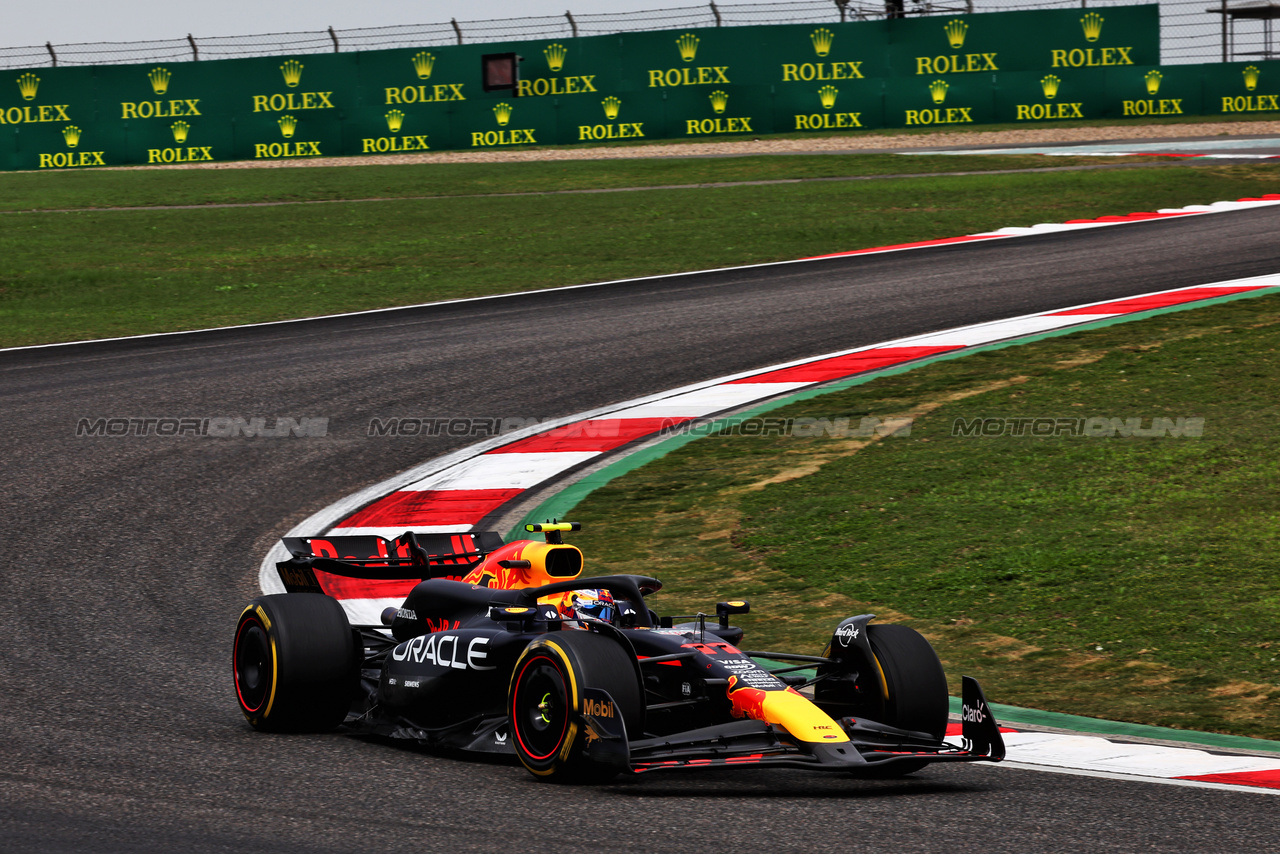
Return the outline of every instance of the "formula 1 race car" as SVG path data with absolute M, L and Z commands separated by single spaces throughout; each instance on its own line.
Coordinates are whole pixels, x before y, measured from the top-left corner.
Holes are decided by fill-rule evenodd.
M 906 625 L 871 624 L 872 614 L 850 617 L 838 624 L 822 656 L 740 650 L 743 632 L 728 620 L 750 609 L 744 600 L 720 602 L 713 621 L 706 615 L 659 617 L 644 600 L 662 587 L 658 579 L 637 575 L 582 577 L 583 553 L 561 537 L 574 522 L 525 526 L 546 539 L 503 542 L 497 534 L 370 536 L 284 539 L 292 558 L 276 565 L 287 592 L 255 598 L 240 616 L 234 643 L 234 680 L 241 710 L 255 729 L 276 732 L 337 730 L 480 753 L 512 753 L 539 779 L 600 782 L 618 774 L 680 768 L 779 765 L 883 777 L 906 775 L 934 762 L 1003 759 L 1005 745 L 978 682 L 963 677 L 961 735 L 947 741 L 948 693 L 942 666 L 928 641 Z M 340 602 L 325 592 L 351 583 L 416 580 L 400 607 L 386 607 L 380 625 L 351 625 Z

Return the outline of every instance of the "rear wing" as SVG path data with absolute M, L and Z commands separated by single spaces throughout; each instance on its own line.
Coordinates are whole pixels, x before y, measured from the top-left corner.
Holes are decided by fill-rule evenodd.
M 424 580 L 434 578 L 461 578 L 493 551 L 503 545 L 502 537 L 495 532 L 473 532 L 450 534 L 417 534 L 408 531 L 393 540 L 373 535 L 318 537 L 284 537 L 282 541 L 291 558 L 275 565 L 287 592 L 325 592 L 317 579 L 316 572 L 350 578 L 373 580 Z

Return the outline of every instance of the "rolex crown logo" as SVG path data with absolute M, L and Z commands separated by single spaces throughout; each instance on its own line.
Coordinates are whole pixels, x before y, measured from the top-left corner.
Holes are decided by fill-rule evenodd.
M 1144 76 L 1148 95 L 1157 95 L 1162 79 L 1162 72 L 1153 69 Z
M 828 85 L 823 87 L 819 91 L 819 95 L 823 109 L 830 109 L 834 106 L 839 91 L 834 86 Z
M 179 120 L 171 125 L 171 128 L 175 142 L 179 144 L 185 143 L 188 137 L 190 130 L 190 126 L 187 122 Z
M 563 67 L 568 51 L 563 45 L 556 43 L 547 46 L 543 52 L 548 64 L 549 69 L 553 72 L 559 72 Z
M 293 137 L 297 126 L 297 120 L 292 115 L 283 115 L 277 120 L 283 137 L 288 139 Z
M 1104 21 L 1103 16 L 1096 12 L 1089 12 L 1080 19 L 1086 41 L 1091 42 L 1095 42 L 1100 38 Z
M 513 109 L 511 105 L 505 102 L 496 105 L 493 109 L 497 123 L 501 126 L 505 126 L 509 123 Z
M 823 58 L 829 54 L 835 37 L 833 32 L 824 27 L 814 31 L 810 36 L 816 55 Z
M 40 79 L 33 74 L 29 72 L 17 77 L 17 82 L 22 96 L 24 100 L 31 100 L 35 99 Z
M 286 85 L 290 88 L 294 88 L 298 86 L 300 82 L 304 66 L 301 62 L 293 59 L 285 61 L 280 67 Z
M 433 70 L 435 59 L 434 55 L 428 52 L 422 51 L 412 56 L 412 63 L 419 79 L 429 79 Z
M 171 73 L 168 69 L 161 67 L 150 70 L 147 76 L 155 94 L 162 95 L 166 93 L 171 77 Z
M 1041 84 L 1045 98 L 1052 99 L 1057 95 L 1061 80 L 1056 76 L 1051 74 L 1041 79 Z
M 677 38 L 676 43 L 682 60 L 686 62 L 691 62 L 695 59 L 700 39 L 694 34 L 686 33 Z
M 65 141 L 68 147 L 73 148 L 77 147 L 81 134 L 81 129 L 73 125 L 69 125 L 63 128 L 62 132 Z
M 1253 91 L 1256 89 L 1260 75 L 1260 70 L 1254 66 L 1250 65 L 1243 69 L 1243 73 L 1245 86 L 1248 91 Z
M 406 114 L 396 108 L 388 112 L 385 116 L 389 130 L 394 133 L 400 131 Z
M 954 49 L 960 49 L 964 44 L 967 33 L 968 27 L 967 23 L 959 19 L 955 19 L 947 23 L 944 28 L 950 47 Z
M 607 119 L 613 120 L 618 117 L 621 104 L 621 100 L 614 96 L 608 96 L 601 102 Z
M 728 94 L 719 89 L 711 93 L 709 97 L 713 109 L 715 113 L 719 114 L 724 112 L 727 106 Z
M 938 79 L 929 84 L 929 90 L 934 104 L 942 104 L 945 100 L 946 95 L 949 85 L 945 80 Z

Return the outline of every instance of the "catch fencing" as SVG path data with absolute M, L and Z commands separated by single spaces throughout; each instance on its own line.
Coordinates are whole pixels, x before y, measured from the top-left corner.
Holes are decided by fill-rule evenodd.
M 450 21 L 409 25 L 235 36 L 188 36 L 162 40 L 46 45 L 0 48 L 0 68 L 160 63 L 285 55 L 295 55 L 569 38 L 644 31 L 791 24 L 816 24 L 994 12 L 1083 9 L 1099 9 L 1130 4 L 1130 0 L 887 0 L 883 3 L 860 3 L 849 0 L 801 0 L 797 2 L 704 4 L 664 9 L 617 13 L 573 14 L 475 21 Z M 1263 0 L 1182 0 L 1160 0 L 1161 62 L 1166 65 L 1236 60 L 1262 60 L 1275 58 L 1271 37 L 1271 17 L 1255 15 Z

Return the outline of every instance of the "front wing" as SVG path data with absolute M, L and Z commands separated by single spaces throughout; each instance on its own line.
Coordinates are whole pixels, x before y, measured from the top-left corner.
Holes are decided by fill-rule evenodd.
M 800 742 L 775 726 L 762 721 L 744 720 L 663 737 L 626 742 L 626 735 L 610 721 L 584 716 L 582 721 L 597 733 L 586 751 L 598 751 L 620 765 L 624 756 L 628 769 L 635 773 L 686 768 L 762 766 L 780 766 L 833 771 L 874 773 L 876 769 L 905 764 L 968 761 L 1001 761 L 1006 751 L 997 723 L 977 681 L 964 676 L 962 696 L 962 733 L 957 742 L 938 740 L 928 734 L 907 731 L 869 721 L 846 718 L 839 721 L 851 741 L 837 744 Z

